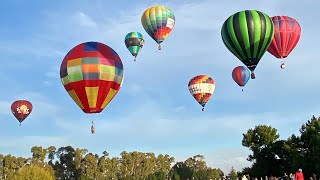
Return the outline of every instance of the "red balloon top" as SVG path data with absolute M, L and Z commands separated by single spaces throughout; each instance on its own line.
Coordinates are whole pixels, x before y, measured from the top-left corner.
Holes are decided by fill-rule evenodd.
M 296 46 L 300 38 L 301 34 L 301 28 L 298 22 L 293 18 L 286 16 L 273 16 L 272 19 L 275 29 L 274 37 L 272 42 L 268 49 L 268 52 L 275 56 L 277 58 L 286 58 Z

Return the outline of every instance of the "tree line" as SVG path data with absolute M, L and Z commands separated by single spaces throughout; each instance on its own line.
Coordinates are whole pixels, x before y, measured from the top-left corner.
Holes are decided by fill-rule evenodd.
M 31 148 L 32 157 L 26 158 L 0 154 L 0 180 L 97 180 L 141 180 L 164 180 L 168 179 L 177 180 L 221 180 L 226 175 L 228 179 L 235 180 L 244 175 L 253 178 L 257 177 L 274 176 L 280 177 L 287 173 L 287 174 L 296 172 L 299 168 L 303 169 L 306 178 L 320 176 L 320 118 L 313 117 L 302 125 L 298 136 L 293 134 L 285 140 L 279 139 L 280 135 L 275 128 L 265 125 L 258 125 L 248 130 L 243 134 L 242 145 L 250 149 L 252 153 L 249 155 L 247 160 L 253 163 L 251 167 L 247 167 L 238 173 L 232 168 L 228 174 L 223 173 L 221 169 L 208 167 L 203 155 L 196 155 L 180 162 L 175 162 L 175 158 L 163 153 L 156 156 L 153 152 L 146 153 L 134 151 L 130 152 L 123 151 L 119 157 L 110 157 L 108 152 L 104 151 L 101 155 L 91 153 L 86 149 L 75 148 L 68 146 L 57 148 L 53 146 L 46 148 L 39 146 L 35 146 Z
M 108 152 L 104 151 L 101 156 L 89 152 L 85 149 L 74 148 L 70 146 L 61 147 L 57 149 L 53 146 L 46 148 L 39 146 L 35 146 L 31 148 L 32 157 L 29 158 L 17 157 L 10 155 L 0 155 L 0 180 L 19 180 L 55 180 L 108 180 L 112 179 L 117 180 L 160 180 L 173 179 L 177 180 L 194 179 L 220 179 L 224 176 L 223 172 L 219 169 L 208 167 L 202 155 L 198 155 L 189 158 L 183 162 L 178 162 L 174 164 L 174 158 L 166 154 L 160 154 L 157 156 L 153 153 L 146 153 L 134 151 L 130 152 L 123 151 L 120 157 L 110 157 Z
M 248 157 L 248 161 L 254 162 L 252 166 L 244 169 L 238 174 L 249 174 L 254 177 L 276 176 L 279 177 L 284 175 L 284 173 L 288 174 L 294 173 L 301 168 L 306 178 L 312 177 L 319 179 L 320 175 L 320 118 L 313 117 L 299 128 L 300 135 L 295 135 L 293 134 L 285 140 L 278 139 L 280 136 L 276 129 L 270 126 L 264 125 L 259 125 L 243 134 L 242 145 L 249 148 L 252 153 Z

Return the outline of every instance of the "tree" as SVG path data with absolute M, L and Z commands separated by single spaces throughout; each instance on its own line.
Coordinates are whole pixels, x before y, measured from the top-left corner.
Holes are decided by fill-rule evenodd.
M 223 179 L 224 174 L 222 170 L 218 168 L 219 169 L 213 168 L 208 168 L 207 170 L 209 179 L 213 179 L 211 180 L 218 179 Z
M 235 171 L 234 167 L 232 167 L 228 175 L 230 178 L 230 180 L 237 180 L 238 178 L 237 172 Z
M 271 127 L 271 126 L 262 125 L 258 125 L 253 129 L 249 129 L 246 134 L 243 134 L 243 136 L 242 145 L 249 148 L 252 151 L 252 155 L 249 155 L 248 160 L 250 161 L 254 161 L 254 164 L 252 166 L 252 175 L 257 177 L 265 175 L 269 175 L 272 173 L 274 165 L 274 158 L 275 154 L 270 150 L 272 146 L 276 141 L 279 137 L 279 134 L 278 134 L 276 129 Z
M 24 166 L 22 169 L 16 173 L 12 179 L 15 180 L 51 180 L 55 180 L 54 172 L 50 165 L 49 166 L 43 167 L 39 165 L 35 165 L 31 164 L 32 165 Z
M 249 129 L 246 134 L 243 134 L 243 136 L 242 145 L 249 148 L 249 149 L 253 151 L 253 155 L 250 155 L 248 159 L 249 159 L 249 161 L 255 160 L 258 158 L 259 154 L 264 148 L 268 148 L 271 145 L 279 138 L 279 134 L 278 134 L 276 129 L 271 127 L 271 126 L 262 125 L 258 125 L 253 129 Z
M 60 147 L 56 153 L 57 157 L 58 157 L 59 161 L 57 161 L 54 167 L 55 169 L 56 175 L 58 179 L 66 179 L 71 180 L 78 179 L 80 178 L 78 173 L 77 172 L 76 174 L 77 170 L 74 160 L 75 156 L 75 152 L 74 148 L 70 146 L 65 146 L 67 147 Z
M 55 157 L 56 149 L 56 147 L 52 146 L 51 146 L 46 149 L 48 150 L 46 150 L 49 161 L 48 164 L 50 164 L 53 168 L 54 164 L 53 161 Z
M 179 175 L 179 178 L 184 179 L 189 179 L 191 180 L 192 178 L 193 172 L 191 168 L 187 166 L 184 162 L 177 162 L 172 168 L 170 173 L 169 173 L 171 178 L 174 178 L 174 176 Z
M 242 173 L 245 171 L 255 176 L 270 175 L 274 175 L 278 176 L 283 175 L 284 172 L 293 172 L 300 168 L 304 169 L 305 178 L 314 174 L 320 174 L 320 119 L 313 116 L 310 120 L 303 124 L 300 129 L 301 136 L 292 135 L 286 140 L 278 140 L 279 136 L 276 129 L 264 125 L 256 126 L 255 129 L 249 129 L 246 134 L 243 134 L 242 146 L 249 147 L 253 154 L 249 156 L 248 160 L 254 162 L 251 168 L 246 168 Z
M 13 179 L 14 175 L 18 170 L 22 168 L 24 164 L 25 158 L 18 158 L 18 160 L 15 156 L 7 155 L 5 156 L 4 156 L 2 160 L 3 165 L 3 170 L 2 175 L 4 179 Z
M 81 163 L 81 167 L 82 171 L 81 173 L 90 179 L 96 179 L 96 177 L 99 173 L 98 168 L 98 160 L 96 156 L 91 153 L 89 153 L 82 159 Z
M 32 164 L 44 165 L 44 161 L 46 157 L 47 153 L 47 149 L 44 149 L 40 146 L 35 146 L 31 148 L 32 158 Z
M 316 118 L 314 115 L 312 118 L 303 125 L 302 126 L 300 130 L 301 135 L 301 139 L 300 149 L 299 153 L 304 157 L 304 161 L 303 165 L 305 170 L 304 172 L 310 176 L 312 176 L 312 173 L 320 174 L 320 118 Z

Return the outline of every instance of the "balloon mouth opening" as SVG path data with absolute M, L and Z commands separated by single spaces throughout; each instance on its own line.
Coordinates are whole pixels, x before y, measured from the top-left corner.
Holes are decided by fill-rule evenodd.
M 101 109 L 83 109 L 83 112 L 90 114 L 99 113 L 103 110 Z

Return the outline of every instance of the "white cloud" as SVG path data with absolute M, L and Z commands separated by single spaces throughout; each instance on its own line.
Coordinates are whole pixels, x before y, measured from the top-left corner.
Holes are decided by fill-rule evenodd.
M 211 151 L 213 152 L 208 153 L 205 155 L 207 164 L 212 167 L 219 167 L 225 174 L 229 173 L 232 167 L 237 171 L 241 171 L 245 167 L 249 167 L 253 164 L 251 162 L 247 161 L 248 154 L 250 154 L 250 151 L 246 150 L 243 148 L 229 147 L 231 148 L 221 148 Z
M 81 26 L 92 28 L 96 28 L 97 26 L 96 22 L 89 16 L 83 12 L 77 12 L 74 16 L 74 18 L 80 26 Z

